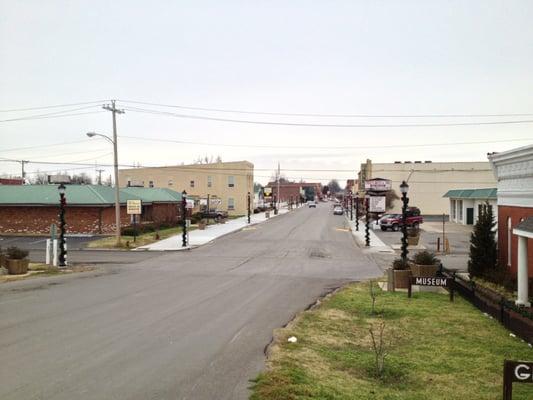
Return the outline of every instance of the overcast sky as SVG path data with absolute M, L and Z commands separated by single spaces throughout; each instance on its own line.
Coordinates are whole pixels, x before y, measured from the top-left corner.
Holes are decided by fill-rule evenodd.
M 197 107 L 286 113 L 399 115 L 428 114 L 492 114 L 533 112 L 533 1 L 448 1 L 331 1 L 140 1 L 124 0 L 104 1 L 0 0 L 0 110 L 115 99 Z M 256 165 L 256 180 L 265 183 L 279 161 L 287 177 L 309 180 L 353 177 L 366 157 L 378 163 L 398 160 L 485 161 L 487 152 L 500 151 L 533 143 L 533 123 L 477 126 L 350 128 L 261 125 L 190 119 L 128 111 L 118 118 L 118 135 L 210 143 L 215 143 L 209 146 L 143 141 L 119 137 L 120 164 L 167 165 L 191 162 L 200 155 L 219 156 L 225 161 L 248 159 Z M 87 130 L 110 134 L 112 129 L 110 112 L 103 112 L 58 118 L 0 122 L 0 157 L 41 161 L 112 162 L 110 144 L 97 139 L 60 146 L 15 150 L 24 147 L 84 140 Z M 183 114 L 245 120 L 319 124 L 363 125 L 533 120 L 533 116 L 471 118 L 347 118 L 258 115 L 184 110 L 119 102 L 120 106 L 162 110 Z M 80 108 L 76 107 L 0 113 L 0 120 Z M 395 147 L 390 146 L 441 143 L 501 141 L 497 143 L 423 147 Z M 16 163 L 0 161 L 0 173 L 17 174 L 20 168 Z M 225 147 L 220 144 L 285 146 L 278 148 Z M 58 166 L 29 164 L 27 170 L 55 170 Z M 287 171 L 291 169 L 353 170 L 353 172 Z M 77 113 L 101 110 L 95 102 L 95 107 L 73 112 Z

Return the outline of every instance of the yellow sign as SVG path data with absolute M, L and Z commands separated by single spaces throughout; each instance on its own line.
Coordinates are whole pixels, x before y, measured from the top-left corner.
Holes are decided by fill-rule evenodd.
M 127 200 L 127 214 L 141 215 L 142 211 L 141 200 Z

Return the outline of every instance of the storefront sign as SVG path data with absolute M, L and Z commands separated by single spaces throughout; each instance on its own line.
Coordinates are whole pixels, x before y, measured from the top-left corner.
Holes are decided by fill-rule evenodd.
M 365 181 L 365 190 L 368 191 L 381 192 L 386 191 L 390 191 L 392 187 L 392 181 L 388 179 L 378 178 L 377 178 Z
M 127 200 L 127 214 L 134 215 L 140 215 L 142 212 L 141 200 Z
M 504 363 L 503 395 L 503 400 L 512 400 L 512 382 L 533 383 L 533 362 L 519 361 L 505 360 Z
M 372 213 L 382 213 L 386 211 L 386 197 L 384 196 L 370 196 L 369 199 L 369 211 Z

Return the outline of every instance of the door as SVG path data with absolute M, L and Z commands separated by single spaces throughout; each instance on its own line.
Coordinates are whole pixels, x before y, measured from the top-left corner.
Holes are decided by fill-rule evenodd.
M 474 208 L 467 208 L 466 211 L 466 224 L 469 225 L 473 225 L 474 221 Z

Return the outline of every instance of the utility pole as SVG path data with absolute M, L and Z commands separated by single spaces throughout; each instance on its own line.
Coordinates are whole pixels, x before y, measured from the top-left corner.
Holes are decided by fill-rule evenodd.
M 278 204 L 276 209 L 278 210 L 279 208 L 280 203 L 281 199 L 280 192 L 280 164 L 278 161 L 277 183 L 277 196 Z
M 25 175 L 26 177 L 25 170 L 25 164 L 29 162 L 25 160 L 21 160 L 21 175 L 23 183 L 24 185 L 25 181 Z
M 111 105 L 106 104 L 102 108 L 108 111 L 111 111 L 112 115 L 113 129 L 113 138 L 114 158 L 115 192 L 115 211 L 116 233 L 116 238 L 117 246 L 120 242 L 121 237 L 120 218 L 120 196 L 118 176 L 118 150 L 117 135 L 116 118 L 116 114 L 123 114 L 124 110 L 116 110 L 115 100 L 111 100 Z
M 98 185 L 102 185 L 102 172 L 106 171 L 103 169 L 97 169 L 96 171 L 98 174 Z

